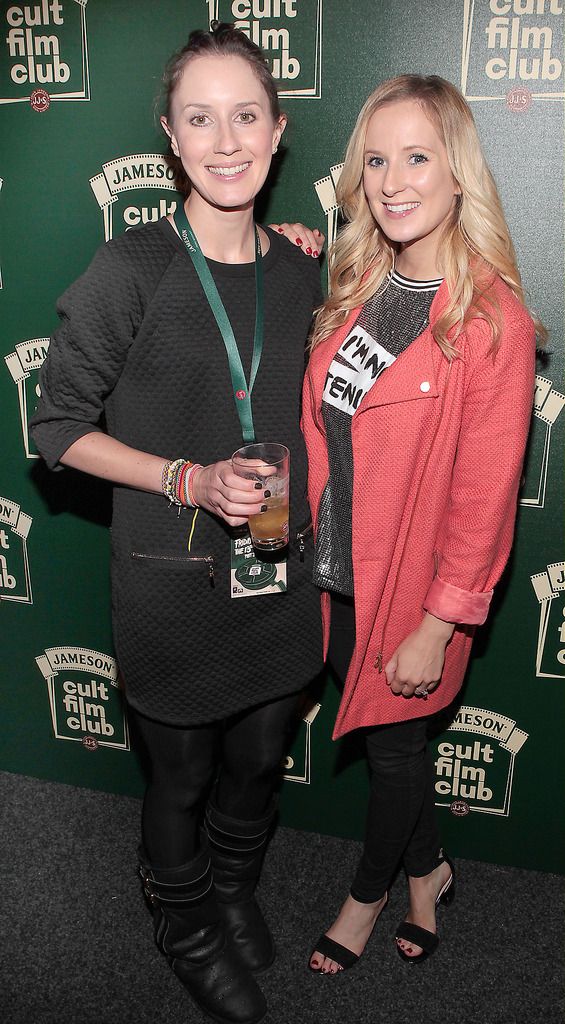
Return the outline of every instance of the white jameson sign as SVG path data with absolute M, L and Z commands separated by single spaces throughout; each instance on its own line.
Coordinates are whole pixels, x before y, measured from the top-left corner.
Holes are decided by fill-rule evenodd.
M 35 660 L 47 684 L 54 735 L 56 739 L 79 741 L 87 750 L 95 750 L 102 746 L 125 750 L 129 749 L 129 739 L 124 706 L 117 680 L 117 668 L 115 659 L 105 654 L 86 648 L 70 646 L 50 647 Z
M 176 210 L 178 194 L 175 189 L 174 172 L 162 154 L 135 154 L 117 158 L 103 164 L 101 172 L 90 179 L 91 187 L 103 214 L 105 240 L 112 238 L 114 231 L 114 210 L 121 231 L 149 222 L 156 221 Z M 169 190 L 155 200 L 153 193 L 146 193 L 148 189 Z M 176 194 L 174 199 L 169 194 L 170 190 Z
M 15 346 L 15 351 L 5 356 L 5 361 L 12 378 L 17 387 L 23 441 L 26 457 L 30 459 L 39 457 L 29 433 L 29 421 L 37 405 L 37 400 L 40 395 L 40 386 L 38 382 L 38 373 L 45 359 L 49 345 L 49 337 L 31 339 L 20 343 Z
M 515 101 L 522 110 L 526 104 L 519 99 L 521 90 L 537 99 L 563 99 L 563 0 L 463 0 L 462 92 L 469 100 L 492 99 L 506 99 L 510 107 Z
M 530 435 L 524 485 L 520 498 L 520 504 L 532 507 L 544 508 L 552 435 L 552 428 L 565 405 L 565 396 L 554 389 L 552 380 L 536 374 L 536 385 L 534 397 L 534 413 Z
M 326 230 L 328 247 L 330 247 L 337 237 L 339 223 L 340 209 L 337 202 L 336 189 L 344 164 L 340 163 L 330 167 L 330 174 L 314 182 L 314 188 L 327 220 L 327 226 Z M 329 283 L 329 260 L 328 262 L 328 285 Z
M 320 99 L 322 89 L 322 24 L 323 0 L 204 0 L 208 8 L 209 19 L 233 23 L 264 51 L 273 76 L 279 83 L 279 96 L 284 97 Z
M 540 606 L 538 635 L 536 655 L 536 675 L 539 677 L 565 679 L 565 561 L 548 564 L 545 570 L 531 576 L 531 581 Z
M 518 728 L 514 720 L 497 712 L 469 706 L 462 706 L 447 731 L 454 736 L 448 740 L 443 738 L 436 742 L 437 753 L 435 759 L 436 778 L 435 782 L 436 806 L 448 806 L 455 815 L 464 815 L 470 811 L 509 816 L 515 757 L 529 736 Z
M 49 109 L 51 101 L 88 101 L 90 97 L 86 19 L 87 0 L 41 0 L 33 4 L 2 4 L 4 56 L 0 61 L 0 104 L 23 102 L 29 102 L 35 111 L 42 113 Z
M 28 604 L 33 603 L 27 544 L 27 540 L 32 524 L 32 518 L 21 510 L 20 505 L 4 497 L 0 497 L 0 600 L 5 600 Z
M 320 703 L 315 703 L 302 718 L 301 725 L 290 753 L 286 758 L 283 764 L 283 778 L 288 781 L 309 785 L 311 780 L 311 732 L 313 724 L 321 708 Z
M 463 0 L 463 27 L 461 77 L 461 90 L 469 101 L 505 100 L 510 108 L 518 111 L 527 109 L 532 98 L 548 101 L 563 98 L 563 0 Z

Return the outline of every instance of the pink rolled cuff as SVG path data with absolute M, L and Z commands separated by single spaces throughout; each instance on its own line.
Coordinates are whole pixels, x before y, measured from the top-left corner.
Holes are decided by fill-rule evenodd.
M 479 625 L 485 622 L 494 590 L 483 592 L 473 592 L 459 588 L 446 582 L 436 575 L 429 589 L 424 604 L 424 609 L 433 615 L 445 621 L 461 624 L 474 624 Z

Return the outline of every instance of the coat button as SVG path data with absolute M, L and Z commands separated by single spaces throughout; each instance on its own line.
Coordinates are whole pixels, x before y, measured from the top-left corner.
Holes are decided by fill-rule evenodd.
M 427 381 L 423 381 L 420 385 L 420 390 L 425 393 L 429 392 L 431 386 L 429 382 Z

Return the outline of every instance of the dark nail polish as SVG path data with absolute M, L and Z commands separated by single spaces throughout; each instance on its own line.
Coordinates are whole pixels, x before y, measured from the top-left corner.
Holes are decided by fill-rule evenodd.
M 264 493 L 264 498 L 268 498 L 271 497 L 271 493 L 270 490 L 265 490 Z
M 263 485 L 262 484 L 260 481 L 258 481 L 254 483 L 254 488 L 257 489 L 261 489 Z
M 277 229 L 279 233 L 284 233 L 284 229 L 282 227 L 278 227 L 278 229 Z
M 298 245 L 302 245 L 302 239 L 298 237 L 295 240 L 296 244 Z
M 314 252 L 312 254 L 314 258 L 317 258 L 319 256 L 319 252 L 316 250 L 314 250 Z
M 264 512 L 267 510 L 268 506 L 265 504 L 263 504 L 260 509 L 260 512 Z
M 310 255 L 312 254 L 312 250 L 311 247 L 308 246 L 306 249 L 306 253 Z

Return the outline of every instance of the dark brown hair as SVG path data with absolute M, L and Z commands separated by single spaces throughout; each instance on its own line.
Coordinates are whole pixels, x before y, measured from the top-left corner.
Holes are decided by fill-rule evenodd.
M 237 56 L 246 61 L 262 85 L 267 95 L 273 119 L 276 123 L 281 114 L 276 83 L 268 67 L 262 50 L 245 35 L 242 31 L 227 23 L 212 22 L 210 32 L 195 30 L 191 32 L 185 46 L 171 57 L 165 69 L 163 77 L 163 104 L 165 117 L 170 123 L 172 99 L 178 83 L 189 60 L 204 56 Z M 169 144 L 167 159 L 175 174 L 175 186 L 184 196 L 190 192 L 190 182 L 179 158 L 175 156 Z

